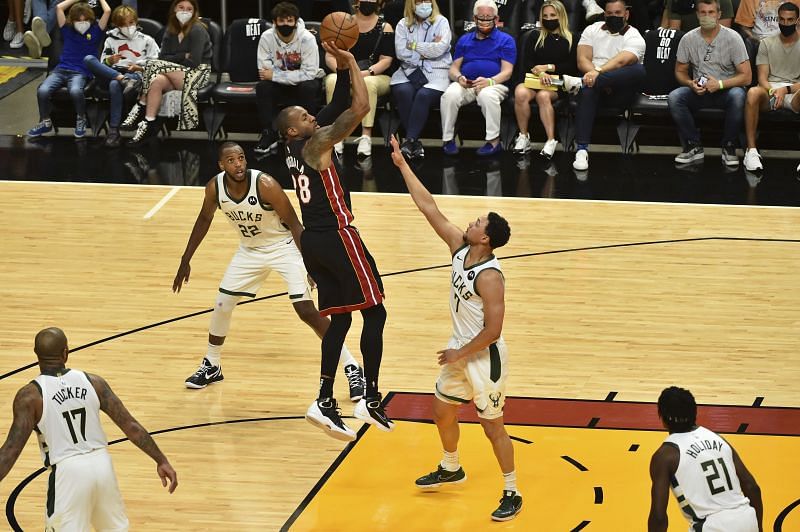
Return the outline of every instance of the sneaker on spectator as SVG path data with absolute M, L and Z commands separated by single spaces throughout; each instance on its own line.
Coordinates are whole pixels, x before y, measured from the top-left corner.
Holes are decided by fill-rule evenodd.
M 136 129 L 138 125 L 145 117 L 145 111 L 146 109 L 144 105 L 137 101 L 133 106 L 125 119 L 120 125 L 120 129 L 124 131 L 128 131 Z
M 27 132 L 27 136 L 30 138 L 35 138 L 49 133 L 53 131 L 52 121 L 48 118 L 41 121 Z
M 755 172 L 749 171 L 745 168 L 744 174 L 750 188 L 756 188 L 760 182 L 762 178 L 762 172 Z
M 763 170 L 763 165 L 761 161 L 761 156 L 755 148 L 748 148 L 745 152 L 743 160 L 744 165 L 746 170 L 753 172 L 759 170 Z
M 527 133 L 524 134 L 520 132 L 517 137 L 512 151 L 515 153 L 522 154 L 528 153 L 531 149 L 530 135 Z
M 334 146 L 334 150 L 337 155 L 337 156 L 341 157 L 343 155 L 344 149 L 344 141 L 339 141 L 341 142 L 337 142 Z
M 47 30 L 46 22 L 40 17 L 34 17 L 31 23 L 31 30 L 36 38 L 37 38 L 42 48 L 48 47 L 51 43 L 51 39 Z
M 413 149 L 414 141 L 410 139 L 406 138 L 401 144 L 401 151 L 405 157 L 411 159 L 413 156 Z
M 3 37 L 4 41 L 11 41 L 16 33 L 16 27 L 15 22 L 9 19 L 4 27 L 3 33 Z
M 492 144 L 491 142 L 487 142 L 480 148 L 476 152 L 478 156 L 493 156 L 498 154 L 503 151 L 502 142 L 501 144 L 498 140 L 497 144 Z
M 704 151 L 702 146 L 698 145 L 689 144 L 685 150 L 677 155 L 674 159 L 674 162 L 681 164 L 685 164 L 690 163 L 696 161 L 700 161 L 704 159 Z
M 565 91 L 569 94 L 575 95 L 579 92 L 583 85 L 583 81 L 580 77 L 564 75 L 562 77 L 564 84 L 563 86 Z
M 87 121 L 85 115 L 76 115 L 76 123 L 74 131 L 74 137 L 79 139 L 84 137 L 86 133 Z
M 23 34 L 23 43 L 27 48 L 28 52 L 28 56 L 35 59 L 40 58 L 42 54 L 42 46 L 40 42 L 33 32 L 29 30 Z
M 725 146 L 723 146 L 722 150 L 721 157 L 723 164 L 729 167 L 738 167 L 739 163 L 738 157 L 736 154 L 736 148 L 732 144 L 728 144 Z
M 454 139 L 446 141 L 443 145 L 443 151 L 445 155 L 451 156 L 458 155 L 459 149 Z
M 13 37 L 9 45 L 11 49 L 18 49 L 23 47 L 24 43 L 24 34 L 21 32 L 17 32 Z
M 557 146 L 558 142 L 556 139 L 550 139 L 545 142 L 540 154 L 548 159 L 552 158 Z
M 357 141 L 357 156 L 362 157 L 367 157 L 371 156 L 371 152 L 372 144 L 371 137 L 366 135 L 362 135 Z
M 257 145 L 254 149 L 255 153 L 262 155 L 270 153 L 277 148 L 277 137 L 276 133 L 271 130 L 263 130 L 260 137 L 259 141 Z
M 584 171 L 588 169 L 588 151 L 583 149 L 576 151 L 575 158 L 572 165 L 574 169 L 580 171 Z
M 424 148 L 422 142 L 419 140 L 414 140 L 413 143 L 412 154 L 412 158 L 424 158 L 425 153 L 424 152 Z
M 601 19 L 604 15 L 604 11 L 598 4 L 595 0 L 584 0 L 582 2 L 586 12 L 585 20 L 587 21 L 587 24 L 591 22 L 595 22 Z
M 118 128 L 109 128 L 108 133 L 104 142 L 104 146 L 108 148 L 115 148 L 119 147 L 121 143 L 121 139 L 120 134 Z
M 128 142 L 128 146 L 136 146 L 141 144 L 149 138 L 157 136 L 159 131 L 159 127 L 157 121 L 144 119 L 138 125 L 135 134 Z
M 516 158 L 515 164 L 519 170 L 528 170 L 530 166 L 530 161 L 528 157 L 518 157 L 520 158 Z

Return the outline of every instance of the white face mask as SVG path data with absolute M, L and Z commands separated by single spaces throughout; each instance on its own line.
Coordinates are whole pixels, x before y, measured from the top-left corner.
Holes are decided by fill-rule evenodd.
M 119 29 L 122 35 L 123 35 L 129 39 L 133 39 L 138 29 L 139 28 L 135 25 L 130 25 L 132 26 L 120 27 Z
M 187 11 L 176 11 L 176 16 L 177 20 L 182 24 L 180 25 L 185 25 L 193 16 L 193 12 Z
M 78 21 L 73 23 L 73 28 L 81 34 L 85 34 L 89 29 L 91 25 L 91 22 L 87 21 Z

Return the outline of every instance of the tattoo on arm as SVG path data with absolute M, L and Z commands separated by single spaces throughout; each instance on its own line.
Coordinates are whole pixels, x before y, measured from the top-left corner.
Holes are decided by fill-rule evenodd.
M 361 117 L 350 109 L 346 109 L 330 126 L 323 127 L 317 130 L 307 143 L 303 149 L 303 157 L 311 166 L 317 170 L 322 170 L 319 167 L 322 154 L 330 151 L 336 143 L 342 140 L 352 132 L 361 121 Z
M 36 424 L 36 411 L 35 402 L 38 394 L 33 385 L 25 385 L 17 394 L 13 403 L 13 421 L 5 442 L 0 449 L 0 481 L 6 476 L 18 458 Z

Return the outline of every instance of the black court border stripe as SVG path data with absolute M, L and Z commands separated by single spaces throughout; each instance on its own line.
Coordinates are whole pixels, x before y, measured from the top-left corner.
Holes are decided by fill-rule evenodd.
M 748 237 L 702 237 L 622 243 L 579 247 L 527 253 L 500 257 L 499 260 L 509 260 L 566 253 L 655 245 L 710 241 L 741 241 L 787 243 L 800 243 L 800 239 L 754 238 Z M 213 308 L 203 310 L 164 320 L 129 330 L 88 343 L 70 350 L 71 353 L 142 331 L 212 312 Z M 450 263 L 404 270 L 382 274 L 381 277 L 388 277 L 452 267 Z M 237 305 L 244 305 L 288 295 L 288 291 L 260 297 L 238 303 Z M 0 381 L 37 365 L 36 361 L 0 375 Z

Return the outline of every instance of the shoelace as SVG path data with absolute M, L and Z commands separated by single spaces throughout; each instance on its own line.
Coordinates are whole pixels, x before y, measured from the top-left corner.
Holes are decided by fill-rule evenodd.
M 317 404 L 323 414 L 330 419 L 340 428 L 344 429 L 344 424 L 341 418 L 341 411 L 336 402 L 332 399 L 332 405 L 329 407 L 324 407 Z
M 195 377 L 204 375 L 207 368 L 209 369 L 214 366 L 206 366 L 204 362 L 202 362 L 196 371 L 193 376 Z
M 348 380 L 349 387 L 352 388 L 357 387 L 361 385 L 361 378 L 360 373 L 357 369 L 349 371 L 346 371 L 346 376 Z

